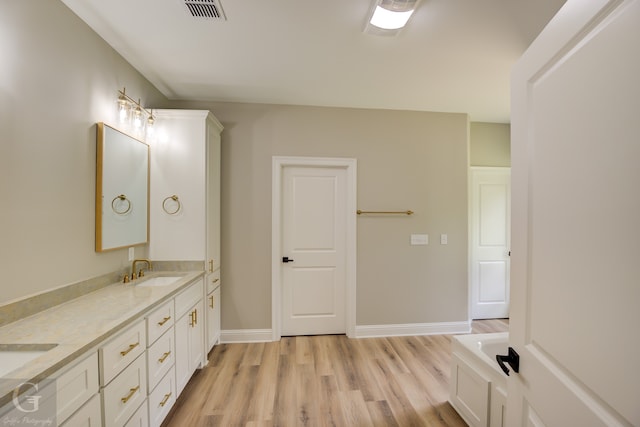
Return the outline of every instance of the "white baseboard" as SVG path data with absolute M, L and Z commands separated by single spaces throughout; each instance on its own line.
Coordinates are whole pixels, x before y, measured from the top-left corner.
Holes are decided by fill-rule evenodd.
M 260 342 L 271 342 L 273 337 L 271 329 L 244 329 L 240 330 L 225 330 L 221 331 L 220 343 L 237 343 Z
M 371 325 L 356 326 L 355 338 L 383 337 L 398 336 L 427 335 L 471 333 L 471 321 L 461 321 L 459 322 L 419 323 L 409 324 Z M 261 342 L 269 342 L 273 341 L 272 329 L 243 329 L 239 330 L 221 330 L 220 343 L 238 343 Z
M 380 337 L 401 336 L 424 335 L 454 334 L 467 333 L 471 332 L 471 321 L 461 321 L 459 322 L 418 323 L 406 324 L 374 325 L 368 325 L 356 326 L 356 338 Z

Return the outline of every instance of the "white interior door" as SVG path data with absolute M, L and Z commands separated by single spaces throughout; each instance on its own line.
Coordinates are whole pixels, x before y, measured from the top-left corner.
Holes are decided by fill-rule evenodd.
M 512 76 L 512 253 L 510 344 L 520 355 L 519 374 L 511 374 L 508 383 L 507 426 L 640 426 L 640 371 L 635 365 L 640 359 L 640 288 L 638 263 L 640 259 L 640 166 L 640 1 L 569 0 L 515 66 Z
M 288 166 L 283 169 L 282 214 L 282 253 L 289 261 L 283 258 L 282 269 L 282 335 L 301 335 L 346 333 L 345 303 L 346 295 L 346 206 L 346 172 L 345 168 L 298 166 Z
M 471 293 L 471 319 L 505 318 L 509 317 L 509 278 L 510 210 L 510 168 L 495 168 L 473 167 L 471 171 L 471 242 Z

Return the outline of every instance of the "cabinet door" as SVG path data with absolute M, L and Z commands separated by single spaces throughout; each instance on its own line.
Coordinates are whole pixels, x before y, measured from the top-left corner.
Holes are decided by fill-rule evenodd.
M 207 305 L 207 351 L 210 351 L 218 341 L 220 336 L 220 285 L 214 291 L 209 293 L 206 301 Z
M 148 398 L 149 412 L 149 427 L 160 427 L 176 400 L 175 379 L 174 372 L 170 371 L 159 383 Z
M 175 325 L 175 369 L 177 394 L 179 395 L 188 381 L 191 375 L 189 368 L 189 362 L 190 358 L 189 353 L 189 332 L 191 328 L 191 322 L 192 316 L 191 312 L 188 312 L 178 320 Z
M 101 426 L 101 409 L 100 396 L 96 393 L 89 401 L 62 424 L 62 427 L 96 427 Z
M 193 373 L 198 368 L 204 365 L 205 356 L 204 353 L 204 333 L 205 315 L 204 304 L 201 299 L 194 308 L 195 316 L 195 322 L 192 323 L 192 326 L 189 330 L 190 367 L 190 372 Z
M 154 345 L 147 350 L 148 384 L 148 390 L 151 391 L 155 388 L 159 381 L 168 373 L 175 362 L 175 346 L 174 344 L 175 336 L 173 328 L 172 328 L 156 341 Z
M 137 359 L 106 386 L 102 391 L 102 396 L 104 420 L 104 427 L 121 427 L 131 418 L 145 400 L 147 395 L 146 360 L 145 355 L 141 355 Z
M 205 119 L 210 112 L 205 111 L 183 110 L 155 110 L 158 128 L 166 135 L 166 139 L 154 146 L 150 153 L 151 162 L 150 166 L 150 234 L 154 238 L 149 244 L 149 257 L 154 260 L 205 260 L 205 211 L 206 207 L 205 194 L 206 164 L 205 141 Z M 177 196 L 177 201 L 172 200 L 172 196 Z
M 194 371 L 202 364 L 204 351 L 203 304 L 201 299 L 197 304 L 176 322 L 175 329 L 175 353 L 176 357 L 175 361 L 176 383 L 177 394 L 179 395 L 191 377 Z

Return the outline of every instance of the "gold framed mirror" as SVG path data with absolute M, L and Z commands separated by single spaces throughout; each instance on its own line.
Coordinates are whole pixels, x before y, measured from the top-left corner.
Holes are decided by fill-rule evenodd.
M 149 227 L 149 146 L 144 142 L 102 122 L 97 124 L 96 181 L 96 251 L 100 252 L 144 244 L 148 243 Z

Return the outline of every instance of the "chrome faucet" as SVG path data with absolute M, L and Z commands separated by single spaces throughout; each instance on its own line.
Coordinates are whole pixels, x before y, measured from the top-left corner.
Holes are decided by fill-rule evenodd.
M 139 277 L 143 277 L 144 276 L 144 272 L 141 268 L 137 275 L 136 272 L 136 264 L 139 262 L 143 262 L 147 263 L 148 268 L 146 269 L 151 270 L 152 270 L 152 263 L 150 260 L 146 259 L 135 259 L 132 264 L 132 267 L 131 280 L 134 280 Z

